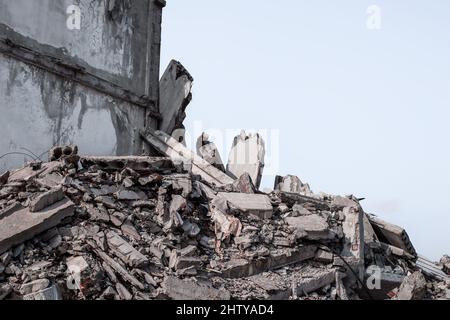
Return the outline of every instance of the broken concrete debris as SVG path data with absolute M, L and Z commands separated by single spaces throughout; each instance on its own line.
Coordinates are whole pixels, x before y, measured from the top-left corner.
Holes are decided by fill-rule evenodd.
M 257 189 L 259 189 L 261 183 L 264 166 L 265 150 L 265 142 L 259 134 L 251 134 L 247 135 L 243 130 L 241 134 L 235 137 L 228 159 L 227 170 L 231 177 L 239 178 L 243 173 L 248 173 Z
M 276 175 L 275 181 L 274 190 L 284 192 L 301 194 L 303 195 L 310 196 L 313 194 L 308 184 L 303 184 L 299 178 L 295 176 L 289 175 L 285 177 L 277 176 Z
M 186 117 L 185 111 L 192 98 L 191 91 L 194 79 L 179 61 L 172 60 L 169 64 L 160 81 L 160 106 L 159 108 L 162 114 L 162 120 L 159 126 L 160 130 L 170 135 L 177 129 L 184 129 L 183 122 Z
M 425 297 L 426 293 L 426 289 L 427 283 L 425 278 L 420 271 L 417 271 L 406 277 L 399 288 L 395 298 L 399 300 L 421 300 Z
M 212 165 L 221 171 L 225 172 L 225 168 L 222 161 L 220 154 L 215 144 L 211 141 L 209 137 L 206 133 L 202 133 L 202 135 L 198 138 L 196 147 L 198 155 Z
M 449 258 L 445 257 L 437 264 L 417 256 L 404 230 L 365 213 L 356 198 L 315 194 L 295 176 L 277 177 L 275 191 L 267 194 L 258 191 L 252 181 L 259 181 L 263 165 L 262 142 L 258 136 L 241 135 L 234 147 L 251 146 L 259 152 L 251 166 L 239 169 L 232 164 L 233 176 L 227 174 L 192 152 L 163 133 L 149 133 L 147 141 L 165 157 L 77 157 L 77 147 L 59 147 L 50 152 L 50 162 L 32 163 L 23 168 L 1 176 L 0 197 L 0 299 L 46 300 L 83 299 L 118 300 L 179 299 L 195 300 L 206 299 L 296 299 L 300 300 L 351 299 L 448 299 L 448 279 Z

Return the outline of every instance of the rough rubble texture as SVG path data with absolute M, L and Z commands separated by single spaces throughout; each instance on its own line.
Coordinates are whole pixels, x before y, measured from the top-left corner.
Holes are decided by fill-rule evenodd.
M 0 175 L 0 299 L 50 300 L 67 299 L 114 299 L 118 300 L 179 299 L 305 299 L 313 300 L 342 299 L 449 299 L 449 282 L 429 274 L 423 274 L 416 264 L 417 257 L 378 238 L 380 234 L 355 197 L 338 197 L 314 193 L 296 177 L 278 178 L 274 193 L 265 194 L 256 190 L 249 175 L 244 174 L 234 184 L 218 187 L 206 183 L 198 176 L 192 175 L 168 158 L 139 157 L 105 158 L 79 158 L 76 147 L 54 148 L 50 155 L 51 162 L 30 164 L 23 168 Z M 370 289 L 367 271 L 369 266 L 377 266 L 383 273 L 380 286 Z M 438 267 L 448 273 L 449 259 L 445 256 Z M 360 229 L 358 222 L 363 222 L 364 241 L 359 241 Z

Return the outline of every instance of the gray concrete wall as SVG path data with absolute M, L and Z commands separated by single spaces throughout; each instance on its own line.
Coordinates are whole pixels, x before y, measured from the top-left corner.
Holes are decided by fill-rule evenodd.
M 108 96 L 76 83 L 65 80 L 51 73 L 4 56 L 0 55 L 0 155 L 11 152 L 21 151 L 25 148 L 30 150 L 37 155 L 41 155 L 54 145 L 77 144 L 82 154 L 93 155 L 136 154 L 140 153 L 140 141 L 135 130 L 145 125 L 145 108 L 133 105 Z M 21 155 L 10 155 L 0 160 L 0 171 L 19 166 L 32 159 Z M 45 153 L 43 160 L 47 157 Z
M 156 128 L 158 119 L 159 63 L 161 32 L 161 15 L 164 2 L 155 0 L 0 0 L 0 157 L 6 153 L 25 152 L 41 155 L 54 145 L 77 144 L 81 154 L 100 155 L 119 155 L 140 154 L 144 146 L 137 132 L 147 126 Z M 71 4 L 78 4 L 81 10 L 81 30 L 70 30 L 66 27 L 67 7 Z M 12 154 L 0 159 L 0 171 L 17 167 L 30 160 L 28 156 Z

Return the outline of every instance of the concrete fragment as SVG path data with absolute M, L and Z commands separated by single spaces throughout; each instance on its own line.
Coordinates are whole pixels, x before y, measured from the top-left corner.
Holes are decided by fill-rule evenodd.
M 106 223 L 110 222 L 110 216 L 108 213 L 108 211 L 102 206 L 100 205 L 96 208 L 90 205 L 87 209 L 87 213 L 88 212 L 92 220 Z
M 114 213 L 110 215 L 110 220 L 116 227 L 120 227 L 124 223 L 126 219 L 126 215 L 121 212 L 117 211 L 114 212 Z
M 364 282 L 369 290 L 370 296 L 366 291 L 362 289 L 358 291 L 358 295 L 363 299 L 367 299 L 384 300 L 390 298 L 390 293 L 395 289 L 399 287 L 405 278 L 405 274 L 394 273 L 392 269 L 373 266 L 366 269 L 365 275 Z
M 146 186 L 151 185 L 155 183 L 159 182 L 163 180 L 163 176 L 159 174 L 155 173 L 144 177 L 140 177 L 138 180 L 139 184 L 142 186 Z
M 227 166 L 227 172 L 231 175 L 237 178 L 245 173 L 249 174 L 256 188 L 259 189 L 261 182 L 264 167 L 265 149 L 265 144 L 262 138 L 259 134 L 253 134 L 247 135 L 243 130 L 241 134 L 235 137 L 230 153 Z
M 437 279 L 443 281 L 450 281 L 450 277 L 442 270 L 442 268 L 432 261 L 422 256 L 418 256 L 417 260 L 416 261 L 416 266 L 426 275 L 435 279 Z
M 168 229 L 172 228 L 176 228 L 180 227 L 184 225 L 184 222 L 181 216 L 181 214 L 185 211 L 187 207 L 187 203 L 186 199 L 181 196 L 177 195 L 173 195 L 169 210 L 170 216 L 170 220 L 168 224 L 164 227 Z
M 137 279 L 133 276 L 123 267 L 120 264 L 110 257 L 104 252 L 100 250 L 96 249 L 94 249 L 95 253 L 109 266 L 119 274 L 120 274 L 123 279 L 127 281 L 131 284 L 142 290 L 146 289 L 145 288 L 144 284 L 143 284 Z
M 79 160 L 84 168 L 96 167 L 104 171 L 116 171 L 128 168 L 142 174 L 155 173 L 174 170 L 176 168 L 170 159 L 161 157 L 129 156 L 125 156 L 117 157 L 111 156 L 109 157 L 83 157 Z
M 99 300 L 113 300 L 118 293 L 117 292 L 113 287 L 109 286 L 103 291 L 103 292 L 100 297 Z
M 396 300 L 420 300 L 424 298 L 426 293 L 426 289 L 427 283 L 425 278 L 421 272 L 414 272 L 414 273 L 406 277 L 402 283 L 396 296 Z
M 12 288 L 10 284 L 6 283 L 1 283 L 0 286 L 0 301 L 6 298 L 12 292 Z
M 211 220 L 214 222 L 216 239 L 216 252 L 219 249 L 221 241 L 228 239 L 232 235 L 236 237 L 240 235 L 242 229 L 242 225 L 239 219 L 233 216 L 228 214 L 228 205 L 226 201 L 223 197 L 216 197 L 211 204 Z
M 7 183 L 8 181 L 8 179 L 10 175 L 10 171 L 7 171 L 1 174 L 0 175 L 0 186 L 1 186 Z
M 396 225 L 387 222 L 379 218 L 369 214 L 368 218 L 376 234 L 380 240 L 387 243 L 404 250 L 415 257 L 417 257 L 417 253 L 406 231 L 402 228 Z
M 144 264 L 148 263 L 148 259 L 131 245 L 116 233 L 110 230 L 107 234 L 107 242 L 109 247 L 114 254 L 124 262 L 128 265 L 132 267 L 138 267 Z
M 24 208 L 21 203 L 17 202 L 16 202 L 2 210 L 0 210 L 0 219 L 2 219 L 15 212 L 20 210 L 24 209 Z
M 63 200 L 65 196 L 64 191 L 60 188 L 54 188 L 44 193 L 40 194 L 30 202 L 30 211 L 33 212 L 37 212 L 52 205 L 57 202 Z
M 439 264 L 441 265 L 443 272 L 444 272 L 448 275 L 450 275 L 450 256 L 446 255 L 445 255 L 440 259 L 440 263 Z
M 210 283 L 197 281 L 193 279 L 186 279 L 182 280 L 171 276 L 167 276 L 163 281 L 162 285 L 167 296 L 174 300 L 230 300 L 230 294 L 227 290 L 221 289 L 215 289 Z
M 311 196 L 312 194 L 311 190 L 308 184 L 303 184 L 301 180 L 296 176 L 291 175 L 285 176 L 287 177 L 276 176 L 275 180 L 274 189 L 276 191 L 280 191 L 284 192 L 302 194 L 307 196 Z
M 340 300 L 349 300 L 349 297 L 345 286 L 343 280 L 344 277 L 346 276 L 345 273 L 338 271 L 335 272 L 335 273 L 336 293 Z
M 48 301 L 62 300 L 62 297 L 60 289 L 55 285 L 52 286 L 46 289 L 36 292 L 28 294 L 24 296 L 23 295 L 23 300 L 50 300 Z
M 159 131 L 154 132 L 148 131 L 146 132 L 141 132 L 141 137 L 159 152 L 171 158 L 174 162 L 183 163 L 186 167 L 191 168 L 193 175 L 199 175 L 205 181 L 210 184 L 218 186 L 223 186 L 234 183 L 234 179 L 227 175 L 210 164 L 205 160 L 195 154 L 173 138 L 163 132 Z
M 185 269 L 190 267 L 199 268 L 202 266 L 202 261 L 201 259 L 197 257 L 187 256 L 178 256 L 175 254 L 169 263 L 169 267 L 173 268 L 175 270 L 180 270 Z
M 186 198 L 191 194 L 192 190 L 192 182 L 191 175 L 189 174 L 172 174 L 172 175 L 164 177 L 164 182 L 170 183 L 174 192 L 175 193 L 179 193 L 181 190 L 181 195 L 185 198 Z
M 50 189 L 60 187 L 63 182 L 64 179 L 62 175 L 58 173 L 50 173 L 52 174 L 47 174 L 37 179 L 36 178 L 36 183 L 37 183 L 43 187 L 48 188 Z
M 402 258 L 411 260 L 415 260 L 415 257 L 411 255 L 407 252 L 404 250 L 391 245 L 380 242 L 380 245 L 385 249 L 388 254 L 391 254 Z
M 133 296 L 124 285 L 119 282 L 117 283 L 116 284 L 116 288 L 117 292 L 122 300 L 132 300 Z
M 218 197 L 222 198 L 229 203 L 229 205 L 238 210 L 246 214 L 252 215 L 261 219 L 270 219 L 273 214 L 273 207 L 268 196 L 261 194 L 253 194 L 231 193 L 219 192 Z
M 85 258 L 81 256 L 76 256 L 78 257 L 71 257 L 66 260 L 66 262 L 67 268 L 70 273 L 82 273 L 89 269 L 89 265 L 85 259 Z
M 180 62 L 172 60 L 169 64 L 160 81 L 160 94 L 159 109 L 162 116 L 162 120 L 159 126 L 159 130 L 171 135 L 175 129 L 184 128 L 182 124 L 186 116 L 185 111 L 192 98 L 191 90 L 193 82 L 193 78 Z
M 233 183 L 233 187 L 234 191 L 247 194 L 254 194 L 258 191 L 253 183 L 252 179 L 248 173 L 245 173 L 240 176 L 238 180 L 237 180 Z
M 310 240 L 314 240 L 329 239 L 333 237 L 329 230 L 329 226 L 326 219 L 318 215 L 307 215 L 309 216 L 289 217 L 285 218 L 286 223 L 290 226 L 296 229 L 297 239 L 306 238 Z
M 312 215 L 312 212 L 307 209 L 301 205 L 299 204 L 295 204 L 292 208 L 293 214 L 303 216 Z
M 224 264 L 221 276 L 225 278 L 242 278 L 252 276 L 266 271 L 273 270 L 314 258 L 317 247 L 312 245 L 306 245 L 293 249 L 289 248 L 272 252 L 268 257 L 261 257 L 252 260 L 242 259 L 232 259 Z
M 278 191 L 275 193 L 280 196 L 281 201 L 291 207 L 295 205 L 296 204 L 309 204 L 313 205 L 319 210 L 325 210 L 330 211 L 330 207 L 326 201 L 308 196 L 303 195 L 295 193 L 291 193 Z
M 125 201 L 130 201 L 143 200 L 139 194 L 133 191 L 129 190 L 121 190 L 117 192 L 116 191 L 115 195 L 118 200 Z
M 131 222 L 128 221 L 121 225 L 121 230 L 123 233 L 125 235 L 137 241 L 141 241 L 141 237 L 139 233 L 135 227 Z
M 331 208 L 336 210 L 340 210 L 346 207 L 351 207 L 358 208 L 359 205 L 353 200 L 347 197 L 338 196 L 334 196 L 331 203 Z
M 69 199 L 65 199 L 54 204 L 39 212 L 31 212 L 26 208 L 17 211 L 5 217 L 1 218 L 0 223 L 0 253 L 4 252 L 15 245 L 20 244 L 32 238 L 36 235 L 54 227 L 67 217 L 72 216 L 74 212 L 74 204 Z
M 321 249 L 319 249 L 316 254 L 314 259 L 319 262 L 326 264 L 329 264 L 333 262 L 334 258 L 334 254 L 331 252 L 325 251 Z
M 296 286 L 297 296 L 302 296 L 300 295 L 308 294 L 326 286 L 335 282 L 335 276 L 336 270 L 332 269 L 318 269 L 313 272 L 305 273 L 302 278 L 298 276 Z
M 48 243 L 48 247 L 52 249 L 56 249 L 57 248 L 61 245 L 62 241 L 62 239 L 61 235 L 57 235 L 51 239 L 50 240 Z
M 196 146 L 197 152 L 198 155 L 212 165 L 221 171 L 225 172 L 225 168 L 219 152 L 215 144 L 211 142 L 208 134 L 202 132 L 202 135 L 198 138 Z
M 67 270 L 69 275 L 69 279 L 72 286 L 71 288 L 79 290 L 84 293 L 90 288 L 95 285 L 92 281 L 91 277 L 94 271 L 95 270 L 91 269 L 89 264 L 83 256 L 74 256 L 76 257 L 71 257 L 66 260 Z

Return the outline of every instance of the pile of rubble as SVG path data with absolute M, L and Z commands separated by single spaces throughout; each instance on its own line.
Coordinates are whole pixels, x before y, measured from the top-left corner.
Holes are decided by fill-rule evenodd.
M 258 191 L 264 165 L 264 143 L 259 136 L 242 134 L 235 139 L 229 162 L 225 169 L 215 146 L 206 135 L 200 136 L 196 155 L 169 136 L 161 132 L 142 132 L 142 137 L 162 157 L 79 157 L 77 148 L 72 146 L 52 148 L 48 162 L 35 162 L 15 171 L 0 175 L 0 299 L 50 300 L 59 299 L 120 299 L 124 300 L 179 299 L 449 299 L 449 282 L 450 257 L 444 257 L 439 265 L 418 257 L 405 230 L 364 212 L 357 198 L 315 194 L 295 176 L 276 177 L 274 192 L 265 193 Z M 244 150 L 256 150 L 250 160 L 237 159 Z

